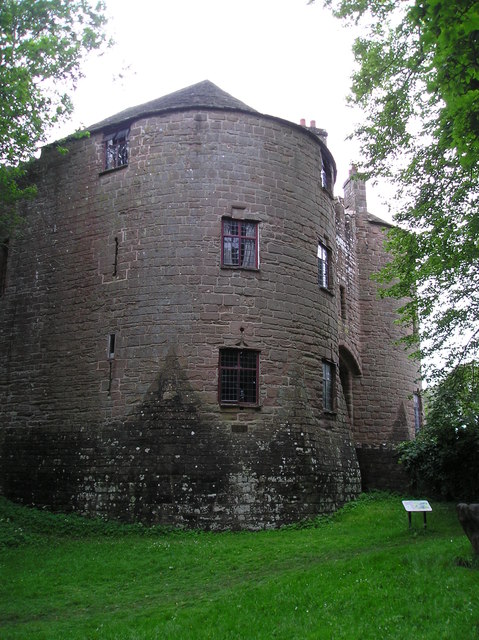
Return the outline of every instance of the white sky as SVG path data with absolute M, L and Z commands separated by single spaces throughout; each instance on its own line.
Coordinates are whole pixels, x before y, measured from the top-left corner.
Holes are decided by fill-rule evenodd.
M 328 131 L 328 145 L 336 160 L 338 171 L 335 193 L 342 196 L 342 186 L 347 177 L 350 164 L 359 158 L 358 144 L 344 139 L 352 131 L 356 117 L 346 102 L 354 62 L 351 49 L 354 34 L 322 7 L 322 0 L 308 6 L 307 0 L 106 0 L 110 20 L 108 28 L 116 43 L 103 57 L 90 60 L 84 68 L 85 76 L 74 95 L 75 111 L 73 119 L 59 134 L 65 135 L 82 126 L 88 126 L 124 109 L 162 96 L 200 81 L 208 79 L 238 99 L 261 112 L 299 123 L 300 119 L 315 120 L 317 126 Z M 382 202 L 380 189 L 368 185 L 369 211 L 390 220 L 387 208 Z

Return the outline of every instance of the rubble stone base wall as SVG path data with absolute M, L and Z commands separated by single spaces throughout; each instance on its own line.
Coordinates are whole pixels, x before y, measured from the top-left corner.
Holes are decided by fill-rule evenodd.
M 228 429 L 219 421 L 205 415 L 192 395 L 179 387 L 165 399 L 164 389 L 171 382 L 160 379 L 155 388 L 151 389 L 135 416 L 125 422 L 113 422 L 107 425 L 77 425 L 65 419 L 65 426 L 53 425 L 5 429 L 0 459 L 4 495 L 25 504 L 56 510 L 144 523 L 208 529 L 255 529 L 270 528 L 333 511 L 360 493 L 360 478 L 354 448 L 337 433 L 328 433 L 298 418 L 286 419 L 272 430 Z

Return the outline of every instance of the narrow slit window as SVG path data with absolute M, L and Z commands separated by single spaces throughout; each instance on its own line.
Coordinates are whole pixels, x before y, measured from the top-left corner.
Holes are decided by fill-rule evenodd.
M 115 347 L 116 337 L 114 333 L 113 333 L 109 335 L 108 340 L 108 359 L 110 360 L 114 359 L 115 353 Z
M 323 410 L 326 412 L 333 412 L 335 409 L 335 366 L 332 362 L 324 360 L 322 364 L 323 372 Z
M 113 276 L 117 275 L 118 266 L 118 262 L 119 242 L 118 237 L 115 237 L 114 261 L 113 268 Z

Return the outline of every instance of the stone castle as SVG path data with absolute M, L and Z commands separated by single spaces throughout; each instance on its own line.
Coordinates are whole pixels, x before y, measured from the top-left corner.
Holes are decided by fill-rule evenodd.
M 365 183 L 351 176 L 344 186 L 344 199 L 333 196 L 336 167 L 323 130 L 259 113 L 207 81 L 127 110 L 90 127 L 90 137 L 68 140 L 66 156 L 47 146 L 30 170 L 39 195 L 20 207 L 26 222 L 17 236 L 3 242 L 0 261 L 0 493 L 27 504 L 106 517 L 213 529 L 270 527 L 333 511 L 367 487 L 394 488 L 401 479 L 391 445 L 414 436 L 420 416 L 416 366 L 396 343 L 405 330 L 396 324 L 396 302 L 378 299 L 372 276 L 387 259 L 383 246 L 385 223 L 367 212 Z

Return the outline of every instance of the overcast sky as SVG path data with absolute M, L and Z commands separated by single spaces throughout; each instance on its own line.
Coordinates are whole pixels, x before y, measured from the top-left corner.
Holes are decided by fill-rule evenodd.
M 259 111 L 298 123 L 302 117 L 329 131 L 328 144 L 339 168 L 335 192 L 340 196 L 351 163 L 359 158 L 357 144 L 346 139 L 358 117 L 346 103 L 353 63 L 351 48 L 354 34 L 322 7 L 322 0 L 310 5 L 304 0 L 106 0 L 110 32 L 116 44 L 99 59 L 92 59 L 85 67 L 85 76 L 74 95 L 75 117 L 60 133 L 65 135 L 82 126 L 88 126 L 125 108 L 151 100 L 206 79 Z M 387 210 L 381 203 L 379 190 L 368 185 L 369 211 L 388 219 Z

